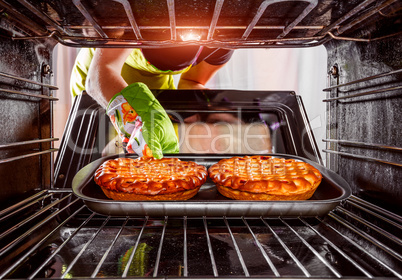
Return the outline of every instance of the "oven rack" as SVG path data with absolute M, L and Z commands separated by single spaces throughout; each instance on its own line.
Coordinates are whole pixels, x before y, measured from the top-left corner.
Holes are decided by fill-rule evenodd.
M 368 186 L 366 182 L 375 182 L 381 180 L 381 184 L 388 186 L 396 191 L 398 185 L 390 182 L 397 182 L 401 177 L 400 168 L 402 167 L 401 160 L 400 129 L 397 121 L 381 125 L 381 119 L 385 119 L 387 115 L 397 114 L 402 86 L 401 81 L 401 71 L 400 67 L 392 69 L 386 68 L 381 71 L 372 72 L 370 67 L 366 68 L 355 76 L 349 76 L 344 74 L 345 63 L 341 60 L 334 63 L 328 77 L 328 87 L 323 90 L 326 94 L 324 101 L 327 105 L 327 132 L 324 140 L 326 147 L 323 151 L 327 156 L 326 166 L 339 174 L 349 182 L 354 194 L 365 197 L 370 197 L 381 200 L 394 205 L 395 198 L 391 195 L 392 191 L 386 191 L 375 183 Z M 368 114 L 358 116 L 354 113 L 356 108 Z M 380 179 L 383 174 L 387 174 L 384 179 Z M 353 170 L 359 170 L 359 175 Z M 371 129 L 367 130 L 370 125 Z
M 139 47 L 143 48 L 159 46 L 169 47 L 181 45 L 195 44 L 215 47 L 238 48 L 268 48 L 311 47 L 321 45 L 333 39 L 363 42 L 370 42 L 400 35 L 397 27 L 395 32 L 373 36 L 349 35 L 348 31 L 358 28 L 369 20 L 386 19 L 397 17 L 400 6 L 397 0 L 385 0 L 381 1 L 369 0 L 363 1 L 348 12 L 338 18 L 325 23 L 320 22 L 308 25 L 300 24 L 310 16 L 320 15 L 321 10 L 329 9 L 325 5 L 316 0 L 265 0 L 260 2 L 259 6 L 251 11 L 252 15 L 245 25 L 233 23 L 219 24 L 222 15 L 225 10 L 237 8 L 224 0 L 208 1 L 203 1 L 200 10 L 208 9 L 212 15 L 209 25 L 187 25 L 179 24 L 179 13 L 181 2 L 173 0 L 162 1 L 156 5 L 166 6 L 163 16 L 168 18 L 168 25 L 153 21 L 152 25 L 140 24 L 133 11 L 133 3 L 128 0 L 110 0 L 110 5 L 121 5 L 128 26 L 123 24 L 109 25 L 99 23 L 112 15 L 103 13 L 99 15 L 93 11 L 93 2 L 86 0 L 72 0 L 68 7 L 60 3 L 66 13 L 77 14 L 85 19 L 85 23 L 77 24 L 66 22 L 62 15 L 57 18 L 45 9 L 46 5 L 39 6 L 24 0 L 16 0 L 27 12 L 25 13 L 13 8 L 5 0 L 0 0 L 1 6 L 30 32 L 25 35 L 13 36 L 14 40 L 42 38 L 53 38 L 62 44 L 75 47 Z M 292 1 L 295 6 L 304 1 L 305 7 L 292 19 L 285 18 L 282 22 L 268 25 L 261 22 L 270 6 L 287 3 Z M 144 35 L 147 31 L 170 34 L 169 38 L 159 39 Z M 249 36 L 257 31 L 278 31 L 280 35 Z M 202 33 L 197 39 L 184 39 L 181 35 L 189 32 Z M 109 35 L 117 31 L 128 31 L 134 36 L 118 35 Z M 46 24 L 46 30 L 35 22 L 34 17 Z M 229 31 L 236 32 L 236 35 L 216 36 Z M 311 15 L 312 10 L 317 10 L 316 14 Z M 48 10 L 54 12 L 52 6 Z M 90 30 L 93 34 L 87 35 Z
M 40 191 L 0 212 L 0 279 L 23 278 L 29 279 L 40 278 L 124 278 L 138 276 L 145 278 L 188 278 L 193 279 L 240 278 L 323 279 L 358 279 L 387 277 L 402 280 L 401 230 L 402 226 L 402 217 L 390 211 L 355 196 L 351 197 L 324 217 L 307 218 L 267 217 L 246 218 L 242 217 L 114 217 L 98 215 L 89 211 L 79 199 L 75 198 L 71 190 L 54 189 Z M 122 267 L 122 260 L 134 265 Z M 30 236 L 41 236 L 36 239 Z
M 38 121 L 40 124 L 46 122 L 46 110 L 48 107 L 42 104 L 48 100 L 50 109 L 53 107 L 52 101 L 57 101 L 60 99 L 54 96 L 54 92 L 59 89 L 57 86 L 43 82 L 45 76 L 50 76 L 51 73 L 49 64 L 42 64 L 41 69 L 41 83 L 31 78 L 25 78 L 23 75 L 9 72 L 0 71 L 0 95 L 5 97 L 5 99 L 12 100 L 12 99 L 25 100 L 29 103 L 34 104 L 38 116 L 41 116 Z M 41 166 L 42 162 L 46 161 L 46 155 L 49 159 L 49 163 L 54 161 L 54 153 L 59 150 L 54 147 L 54 143 L 60 139 L 53 137 L 53 116 L 51 113 L 48 118 L 52 121 L 49 122 L 49 134 L 38 130 L 34 137 L 30 136 L 28 139 L 20 140 L 13 140 L 13 138 L 7 138 L 0 146 L 0 151 L 4 151 L 4 157 L 0 158 L 0 164 L 4 164 L 17 161 L 22 159 L 35 158 L 38 162 L 37 170 L 31 170 L 32 174 L 36 171 L 42 173 L 51 186 L 53 183 L 53 176 L 48 173 L 46 169 Z M 15 123 L 14 117 L 17 115 L 8 113 L 9 124 Z M 5 130 L 13 131 L 19 128 L 10 124 Z M 8 152 L 13 149 L 27 150 L 23 153 L 19 152 Z M 19 118 L 27 113 L 21 110 Z M 53 165 L 51 164 L 51 168 L 53 171 Z
M 398 77 L 402 73 L 402 69 L 398 69 L 366 77 L 352 81 L 327 87 L 322 91 L 327 92 L 327 97 L 322 102 L 331 103 L 333 107 L 327 106 L 332 110 L 328 110 L 328 122 L 337 113 L 335 104 L 347 106 L 356 102 L 364 102 L 374 100 L 380 100 L 382 96 L 398 96 L 402 86 Z M 356 151 L 351 152 L 345 149 L 345 147 L 353 147 L 368 150 L 380 150 L 384 152 L 384 156 L 388 156 L 385 152 L 398 154 L 402 151 L 402 147 L 394 145 L 388 145 L 381 143 L 373 143 L 368 140 L 364 141 L 360 141 L 355 139 L 332 139 L 329 137 L 322 140 L 327 143 L 327 148 L 322 151 L 337 156 L 342 156 L 367 161 L 376 162 L 382 164 L 398 167 L 402 167 L 402 163 L 400 161 L 400 157 L 396 157 L 396 161 L 383 158 L 377 158 L 371 155 L 363 154 L 357 154 Z M 339 167 L 333 166 L 329 160 L 326 164 L 335 170 Z M 334 66 L 334 73 L 338 72 L 337 66 Z

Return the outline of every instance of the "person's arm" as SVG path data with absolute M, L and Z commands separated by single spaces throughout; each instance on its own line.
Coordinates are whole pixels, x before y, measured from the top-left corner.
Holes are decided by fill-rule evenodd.
M 100 105 L 106 108 L 106 112 L 129 153 L 136 153 L 140 156 L 152 156 L 156 158 L 162 158 L 164 153 L 179 153 L 179 147 L 178 142 L 173 125 L 165 111 L 158 101 L 146 85 L 142 83 L 135 83 L 128 85 L 121 75 L 121 70 L 127 58 L 131 53 L 132 49 L 97 49 L 90 65 L 86 82 L 86 89 L 89 95 L 95 99 Z
M 215 74 L 218 70 L 222 68 L 225 64 L 219 65 L 213 65 L 203 61 L 191 68 L 186 72 L 182 74 L 180 80 L 178 84 L 178 89 L 204 89 L 206 84 Z
M 95 52 L 90 66 L 88 72 L 86 83 L 86 92 L 92 97 L 102 106 L 106 108 L 109 102 L 113 96 L 123 90 L 128 85 L 122 77 L 120 73 L 125 61 L 133 49 L 120 48 L 122 49 L 109 48 L 98 48 Z

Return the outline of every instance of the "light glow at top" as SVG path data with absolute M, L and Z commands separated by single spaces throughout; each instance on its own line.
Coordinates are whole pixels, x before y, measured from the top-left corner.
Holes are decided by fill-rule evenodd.
M 183 42 L 184 41 L 199 41 L 201 39 L 201 35 L 199 34 L 194 33 L 192 30 L 187 31 L 183 32 L 180 36 Z

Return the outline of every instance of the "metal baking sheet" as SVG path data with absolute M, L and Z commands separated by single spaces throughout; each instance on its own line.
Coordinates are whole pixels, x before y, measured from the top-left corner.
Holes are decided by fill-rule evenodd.
M 248 201 L 232 200 L 223 196 L 216 190 L 215 185 L 209 178 L 201 188 L 197 195 L 186 201 L 124 201 L 112 200 L 106 197 L 99 186 L 94 182 L 93 177 L 96 170 L 104 161 L 122 156 L 136 158 L 136 156 L 126 155 L 117 155 L 101 158 L 89 164 L 80 170 L 73 179 L 72 186 L 73 192 L 84 201 L 89 209 L 100 214 L 115 216 L 149 216 L 153 217 L 170 216 L 203 216 L 216 217 L 220 216 L 235 217 L 243 216 L 254 217 L 284 216 L 288 217 L 307 216 L 324 216 L 342 201 L 348 198 L 351 194 L 350 186 L 344 179 L 334 172 L 312 161 L 296 156 L 281 154 L 268 154 L 275 157 L 290 158 L 307 162 L 317 168 L 323 176 L 323 180 L 310 200 L 296 201 Z M 233 156 L 213 156 L 176 155 L 172 156 L 185 161 L 193 161 L 208 168 L 223 158 L 229 158 Z

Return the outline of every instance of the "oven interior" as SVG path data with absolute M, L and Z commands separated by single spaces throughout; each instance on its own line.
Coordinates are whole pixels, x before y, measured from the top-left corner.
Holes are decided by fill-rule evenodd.
M 402 278 L 401 204 L 401 121 L 402 41 L 401 2 L 396 0 L 320 1 L 313 0 L 297 1 L 263 0 L 259 1 L 211 0 L 190 1 L 172 0 L 54 1 L 0 0 L 1 61 L 0 66 L 0 172 L 1 184 L 0 237 L 0 278 L 183 278 L 308 278 L 323 279 Z M 323 103 L 327 110 L 326 139 L 315 139 L 301 97 L 293 91 L 243 91 L 229 90 L 188 91 L 153 91 L 178 125 L 184 144 L 180 156 L 190 155 L 200 162 L 208 156 L 222 157 L 251 152 L 258 154 L 279 153 L 303 157 L 328 168 L 346 180 L 353 194 L 338 204 L 325 215 L 306 216 L 268 215 L 202 215 L 140 215 L 118 216 L 100 214 L 92 211 L 72 190 L 73 179 L 79 170 L 95 160 L 120 151 L 113 131 L 101 107 L 86 93 L 75 98 L 62 138 L 55 138 L 53 132 L 54 104 L 58 99 L 53 79 L 52 51 L 57 43 L 72 47 L 135 47 L 146 48 L 195 44 L 236 49 L 245 48 L 303 48 L 324 45 L 328 53 L 327 87 L 323 91 Z M 203 146 L 210 136 L 190 138 L 193 129 L 199 129 L 195 136 L 200 135 L 205 127 L 222 134 L 222 143 L 214 142 L 215 146 Z M 235 130 L 241 136 L 250 135 L 253 128 L 258 132 L 239 145 L 224 145 Z M 221 126 L 211 117 L 229 115 L 237 121 Z M 200 121 L 201 128 L 179 121 L 195 114 Z M 321 152 L 317 147 L 317 141 L 324 141 L 327 147 Z M 262 143 L 251 142 L 254 138 L 263 139 Z M 60 141 L 60 149 L 53 148 L 56 141 Z M 266 128 L 261 138 L 261 127 Z

